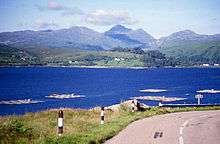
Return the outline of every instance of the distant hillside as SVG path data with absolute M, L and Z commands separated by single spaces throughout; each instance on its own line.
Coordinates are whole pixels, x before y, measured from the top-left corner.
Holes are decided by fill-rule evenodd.
M 139 48 L 123 49 L 125 48 L 116 48 L 112 50 L 108 51 L 85 51 L 73 49 L 63 48 L 27 48 L 25 49 L 13 48 L 9 46 L 1 44 L 0 47 L 0 66 L 12 66 L 18 65 L 22 66 L 31 65 L 54 66 L 90 66 L 121 67 L 155 67 L 170 66 L 174 66 L 179 65 L 175 59 L 171 59 L 167 57 L 163 54 L 158 51 L 148 51 L 146 52 Z
M 149 34 L 142 29 L 139 29 L 135 30 L 129 29 L 121 25 L 117 25 L 113 27 L 110 30 L 105 32 L 105 36 L 106 35 L 115 39 L 131 44 L 136 45 L 136 47 L 140 47 L 144 49 L 153 48 L 157 47 L 156 46 L 156 39 L 155 39 Z
M 158 43 L 158 47 L 161 52 L 166 54 L 167 56 L 178 57 L 187 57 L 193 60 L 198 61 L 205 62 L 209 63 L 211 61 L 216 63 L 220 63 L 220 35 L 200 35 L 193 32 L 189 30 L 184 30 L 186 31 L 182 31 L 174 33 L 167 37 L 161 38 Z
M 27 51 L 12 47 L 2 44 L 0 44 L 0 65 L 29 65 L 33 64 L 37 65 L 40 64 L 40 60 L 36 55 L 32 54 L 31 54 L 28 52 Z

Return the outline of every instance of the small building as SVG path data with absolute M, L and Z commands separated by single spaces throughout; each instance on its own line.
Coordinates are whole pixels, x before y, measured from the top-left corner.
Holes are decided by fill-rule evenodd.
M 117 61 L 120 61 L 120 58 L 116 58 L 113 60 Z
M 116 61 L 124 61 L 126 59 L 122 58 L 117 58 L 117 57 L 113 59 Z
M 202 66 L 207 67 L 211 66 L 208 64 L 202 64 Z

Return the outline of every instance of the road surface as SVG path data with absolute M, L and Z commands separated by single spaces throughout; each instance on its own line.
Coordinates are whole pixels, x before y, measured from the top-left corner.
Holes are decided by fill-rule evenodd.
M 134 122 L 127 127 L 123 130 L 116 136 L 109 140 L 104 143 L 107 144 L 220 144 L 220 109 L 215 111 L 203 111 L 185 112 L 168 114 L 150 117 L 145 119 Z

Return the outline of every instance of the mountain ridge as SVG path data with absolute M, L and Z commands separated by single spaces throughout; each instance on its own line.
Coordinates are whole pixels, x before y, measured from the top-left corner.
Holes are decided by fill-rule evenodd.
M 117 46 L 125 47 L 128 46 L 127 44 L 122 42 L 105 36 L 101 33 L 95 31 L 91 29 L 84 27 L 80 27 L 76 26 L 78 27 L 73 27 L 66 29 L 37 31 L 27 30 L 23 31 L 7 32 L 0 33 L 0 42 L 3 43 L 11 45 L 15 47 L 49 47 L 54 48 L 52 47 L 60 48 L 58 47 L 71 48 L 75 48 L 79 47 L 81 49 L 90 50 L 85 47 L 87 45 L 95 46 L 99 47 L 103 47 L 98 50 L 108 49 Z
M 45 30 L 37 31 L 29 30 L 10 32 L 4 32 L 0 33 L 0 43 L 6 44 L 13 47 L 18 48 L 63 48 L 84 50 L 93 51 L 99 51 L 108 50 L 116 48 L 140 48 L 144 50 L 158 50 L 168 56 L 175 57 L 203 57 L 205 56 L 216 59 L 220 54 L 214 54 L 220 50 L 220 34 L 208 35 L 198 34 L 190 30 L 185 30 L 176 32 L 169 35 L 169 36 L 156 39 L 152 36 L 142 29 L 138 29 L 134 30 L 121 25 L 116 25 L 109 30 L 103 33 L 98 32 L 89 28 L 81 26 L 75 26 L 68 28 L 56 30 Z

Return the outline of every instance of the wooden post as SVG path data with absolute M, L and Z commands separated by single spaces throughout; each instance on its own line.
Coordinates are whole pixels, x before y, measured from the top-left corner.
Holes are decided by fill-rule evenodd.
M 58 113 L 58 136 L 61 136 L 63 133 L 63 123 L 64 125 L 63 120 L 63 112 L 61 109 Z
M 101 107 L 101 116 L 100 114 L 101 118 L 101 124 L 100 122 L 101 125 L 104 124 L 104 107 Z

